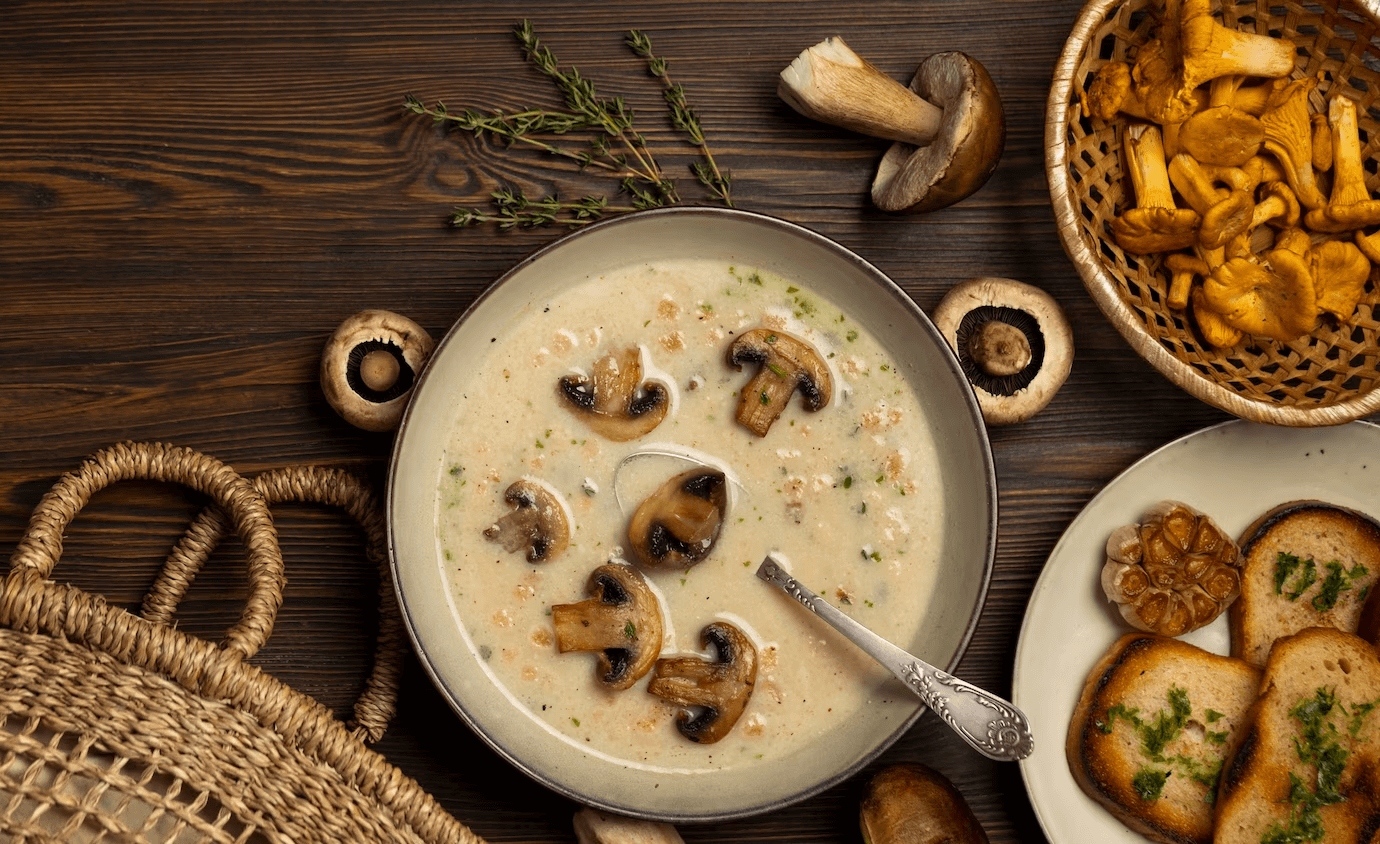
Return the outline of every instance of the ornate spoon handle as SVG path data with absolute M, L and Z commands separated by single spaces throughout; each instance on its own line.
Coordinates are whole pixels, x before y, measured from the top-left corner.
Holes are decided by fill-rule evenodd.
M 901 679 L 935 713 L 973 747 L 985 756 L 1000 761 L 1015 761 L 1029 756 L 1033 748 L 1033 737 L 1026 716 L 1011 703 L 934 667 L 887 641 L 816 595 L 791 576 L 769 555 L 756 572 L 759 578 L 778 587 L 845 636 Z

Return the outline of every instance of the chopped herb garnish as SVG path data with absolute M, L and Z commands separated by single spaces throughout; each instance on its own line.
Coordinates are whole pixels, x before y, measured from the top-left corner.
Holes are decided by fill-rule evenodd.
M 1132 777 L 1132 786 L 1142 801 L 1152 801 L 1159 798 L 1170 774 L 1169 770 L 1156 770 L 1148 768 L 1142 768 Z
M 624 637 L 630 640 L 635 640 L 637 637 L 637 632 L 635 624 L 631 621 L 628 621 L 623 630 Z

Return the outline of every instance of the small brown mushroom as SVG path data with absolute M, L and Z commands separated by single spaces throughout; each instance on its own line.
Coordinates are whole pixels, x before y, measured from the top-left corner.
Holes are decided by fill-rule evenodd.
M 973 387 L 984 419 L 991 424 L 1006 424 L 1027 420 L 1050 402 L 1069 374 L 1073 358 L 1072 328 L 1057 302 L 1043 290 L 1016 280 L 1004 278 L 976 278 L 954 285 L 932 312 L 934 322 L 958 358 L 960 365 Z M 991 324 L 999 323 L 1005 327 L 998 330 Z M 988 337 L 998 337 L 998 342 L 989 342 Z M 1010 330 L 1022 335 L 1015 339 Z
M 995 85 L 981 63 L 960 52 L 939 52 L 922 61 L 908 89 L 856 54 L 839 38 L 833 37 L 805 50 L 780 75 L 778 95 L 805 117 L 896 142 L 882 158 L 870 192 L 875 205 L 887 212 L 921 213 L 942 208 L 966 198 L 984 185 L 1000 161 L 1005 139 L 1004 111 Z
M 630 566 L 610 563 L 596 568 L 589 577 L 588 590 L 592 597 L 579 603 L 554 605 L 551 609 L 557 647 L 560 653 L 577 652 L 597 652 L 597 677 L 602 684 L 613 690 L 626 690 L 652 669 L 661 650 L 663 635 L 663 624 L 659 602 L 642 575 Z
M 524 551 L 527 561 L 537 563 L 550 561 L 560 556 L 568 546 L 571 528 L 567 507 L 554 490 L 535 479 L 523 478 L 511 484 L 505 492 L 504 499 L 513 509 L 483 531 L 485 538 L 502 545 L 505 551 L 512 553 Z
M 379 432 L 394 430 L 399 424 L 416 379 L 434 346 L 432 338 L 422 327 L 410 319 L 386 310 L 370 309 L 353 314 L 339 325 L 327 343 L 321 360 L 320 382 L 327 401 L 348 423 L 365 430 Z
M 648 568 L 686 568 L 704 560 L 714 547 L 726 515 L 727 505 L 727 484 L 724 472 L 706 467 L 698 467 L 678 474 L 667 481 L 637 507 L 629 523 L 628 539 L 639 560 Z
M 670 403 L 667 386 L 656 380 L 644 380 L 640 348 L 633 346 L 604 356 L 595 361 L 591 375 L 571 374 L 559 380 L 559 389 L 570 410 L 585 421 L 599 434 L 612 441 L 623 442 L 638 438 L 653 430 L 666 416 Z
M 741 716 L 752 694 L 757 672 L 757 651 L 750 639 L 734 625 L 719 620 L 707 626 L 701 632 L 702 647 L 713 646 L 717 653 L 716 659 L 708 660 L 695 657 L 679 657 L 658 660 L 648 689 L 650 693 L 685 707 L 694 707 L 698 711 L 682 710 L 677 716 L 677 727 L 686 738 L 701 744 L 715 743 L 727 735 Z
M 869 781 L 860 806 L 860 824 L 864 844 L 987 844 L 989 839 L 964 797 L 946 777 L 927 766 L 916 763 L 901 763 L 884 768 Z
M 765 436 L 784 410 L 792 395 L 799 389 L 803 406 L 811 412 L 819 411 L 828 404 L 832 396 L 832 377 L 825 361 L 808 342 L 783 332 L 765 328 L 756 328 L 738 336 L 730 345 L 727 356 L 728 363 L 738 370 L 746 363 L 760 364 L 759 369 L 739 394 L 737 421 L 759 436 Z

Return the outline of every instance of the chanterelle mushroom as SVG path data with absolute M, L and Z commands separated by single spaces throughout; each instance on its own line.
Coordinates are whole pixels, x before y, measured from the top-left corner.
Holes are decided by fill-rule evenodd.
M 597 673 L 599 681 L 612 690 L 628 689 L 651 669 L 662 649 L 663 625 L 659 602 L 641 574 L 629 566 L 610 563 L 596 568 L 589 577 L 588 590 L 593 597 L 580 603 L 555 605 L 551 609 L 558 652 L 593 652 L 598 654 Z
M 1050 402 L 1070 373 L 1073 357 L 1072 331 L 1062 309 L 1050 295 L 1033 286 L 1007 278 L 976 278 L 954 285 L 932 312 L 935 324 L 958 357 L 960 364 L 973 387 L 984 419 L 991 424 L 1007 424 L 1027 420 Z
M 483 535 L 491 541 L 499 543 L 510 553 L 523 551 L 528 562 L 547 562 L 560 556 L 568 546 L 571 531 L 570 516 L 567 507 L 555 490 L 535 479 L 523 478 L 510 485 L 505 492 L 504 499 L 513 509 L 483 531 Z
M 572 412 L 584 419 L 600 435 L 617 442 L 628 441 L 644 435 L 654 429 L 665 417 L 670 405 L 668 388 L 658 380 L 643 380 L 642 352 L 638 347 L 630 347 L 610 353 L 595 361 L 591 375 L 577 374 L 568 375 L 559 380 L 559 390 Z
M 803 51 L 780 75 L 778 95 L 801 114 L 819 121 L 897 142 L 885 153 L 872 186 L 872 201 L 883 211 L 914 213 L 932 211 L 960 201 L 982 187 L 995 169 L 1004 147 L 1005 127 L 1001 98 L 982 64 L 961 52 L 934 53 L 921 63 L 908 89 L 853 52 L 840 38 L 833 37 Z
M 628 539 L 639 560 L 647 567 L 686 568 L 704 560 L 709 554 L 717 540 L 727 509 L 727 486 L 725 473 L 716 469 L 699 466 L 672 477 L 637 507 L 629 523 Z
M 1106 597 L 1116 604 L 1123 618 L 1135 628 L 1168 636 L 1177 636 L 1204 625 L 1216 618 L 1240 593 L 1240 558 L 1238 546 L 1210 517 L 1179 501 L 1162 501 L 1144 514 L 1138 522 L 1114 529 L 1106 542 L 1106 557 L 1100 579 Z
M 416 378 L 433 348 L 433 340 L 421 326 L 406 317 L 382 309 L 369 309 L 354 314 L 339 325 L 329 340 L 323 353 L 320 370 L 320 382 L 327 401 L 348 423 L 365 430 L 379 432 L 397 428 Z
M 739 370 L 745 363 L 760 364 L 758 370 L 739 394 L 737 421 L 759 436 L 765 436 L 784 410 L 792 395 L 798 390 L 804 407 L 811 412 L 820 411 L 832 398 L 832 376 L 823 358 L 808 342 L 783 332 L 765 328 L 756 328 L 738 336 L 730 345 L 727 355 L 727 363 Z
M 702 647 L 714 646 L 718 659 L 708 660 L 692 657 L 660 659 L 647 689 L 650 693 L 685 707 L 696 707 L 698 712 L 682 711 L 677 716 L 677 727 L 684 736 L 695 742 L 705 744 L 717 742 L 729 733 L 745 709 L 753 691 L 757 670 L 757 651 L 750 639 L 734 625 L 719 620 L 707 626 L 701 632 Z
M 1186 248 L 1197 242 L 1201 216 L 1191 208 L 1177 208 L 1170 181 L 1162 133 L 1159 127 L 1151 124 L 1131 124 L 1124 130 L 1122 148 L 1131 179 L 1136 205 L 1112 220 L 1111 226 L 1114 239 L 1123 249 L 1140 254 L 1149 254 Z

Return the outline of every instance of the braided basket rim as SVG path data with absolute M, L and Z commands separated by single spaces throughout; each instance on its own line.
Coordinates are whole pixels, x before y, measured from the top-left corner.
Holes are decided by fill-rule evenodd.
M 1370 350 L 1372 363 L 1363 388 L 1341 397 L 1328 390 L 1321 401 L 1281 401 L 1266 395 L 1251 396 L 1231 383 L 1230 378 L 1260 378 L 1261 371 L 1238 371 L 1222 362 L 1231 355 L 1198 356 L 1199 367 L 1167 346 L 1183 347 L 1182 337 L 1192 337 L 1184 318 L 1172 316 L 1166 306 L 1157 321 L 1160 333 L 1155 334 L 1128 301 L 1132 280 L 1109 268 L 1101 253 L 1111 234 L 1094 235 L 1080 213 L 1080 189 L 1091 186 L 1073 183 L 1070 161 L 1076 152 L 1069 143 L 1070 127 L 1083 121 L 1079 96 L 1083 80 L 1103 64 L 1106 36 L 1098 32 L 1123 5 L 1140 10 L 1156 0 L 1091 0 L 1082 8 L 1057 62 L 1046 106 L 1045 165 L 1058 235 L 1092 299 L 1132 348 L 1168 379 L 1198 399 L 1241 418 L 1256 422 L 1299 427 L 1342 424 L 1380 410 L 1380 350 Z M 1327 1 L 1315 5 L 1330 12 L 1342 7 L 1374 26 L 1380 19 L 1380 0 L 1362 0 L 1356 3 Z M 1335 347 L 1321 329 L 1294 344 L 1321 346 L 1324 355 Z M 1380 319 L 1380 292 L 1373 272 L 1367 295 L 1375 318 Z M 1283 369 L 1283 376 L 1308 384 L 1318 370 Z M 1254 3 L 1260 17 L 1267 18 L 1281 3 L 1258 0 Z M 1113 139 L 1108 154 L 1117 159 L 1106 166 L 1107 173 L 1119 174 L 1119 145 Z M 1103 187 L 1113 195 L 1120 195 L 1119 180 Z M 1304 362 L 1317 363 L 1318 356 L 1312 349 Z M 1132 256 L 1144 266 L 1160 263 Z M 1113 35 L 1121 48 L 1130 45 L 1118 35 Z M 1237 10 L 1251 6 L 1251 2 L 1234 4 Z M 1160 283 L 1160 290 L 1167 288 L 1167 275 Z M 1379 49 L 1372 38 L 1371 56 Z M 1280 354 L 1271 363 L 1286 363 Z M 1320 94 L 1331 88 L 1319 85 Z

